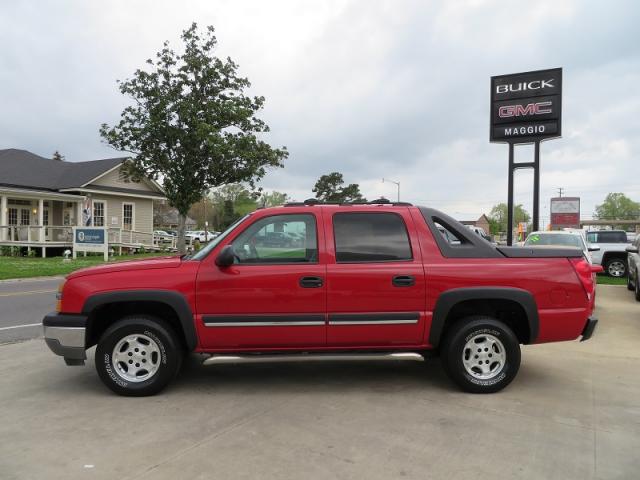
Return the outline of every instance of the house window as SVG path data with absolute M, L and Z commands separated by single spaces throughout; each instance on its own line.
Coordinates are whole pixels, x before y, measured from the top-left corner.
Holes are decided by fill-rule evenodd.
M 104 202 L 100 202 L 94 201 L 93 204 L 93 225 L 97 227 L 103 227 L 105 224 L 105 207 Z
M 45 208 L 43 211 L 43 226 L 48 226 L 49 224 L 49 212 L 48 208 Z
M 9 208 L 8 211 L 8 225 L 16 225 L 18 224 L 17 219 L 18 221 L 18 212 L 17 208 Z
M 21 225 L 30 225 L 31 215 L 31 213 L 29 209 L 21 209 Z
M 131 203 L 123 203 L 123 230 L 133 230 L 134 216 L 134 205 Z

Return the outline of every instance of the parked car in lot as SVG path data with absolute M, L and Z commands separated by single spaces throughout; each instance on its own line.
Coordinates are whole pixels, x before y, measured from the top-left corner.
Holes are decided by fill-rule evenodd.
M 565 231 L 533 231 L 527 238 L 524 243 L 524 247 L 572 247 L 580 249 L 587 260 L 593 264 L 592 253 L 599 251 L 599 246 L 593 245 L 588 246 L 583 235 L 577 232 Z
M 627 275 L 628 269 L 626 248 L 631 245 L 628 241 L 626 232 L 621 230 L 604 230 L 600 231 L 587 231 L 586 236 L 587 242 L 598 246 L 600 250 L 593 253 L 592 256 L 594 264 L 602 265 L 606 274 L 613 277 L 623 277 Z
M 155 230 L 153 234 L 154 238 L 154 242 L 159 243 L 172 243 L 174 240 L 174 236 L 165 231 L 161 230 Z
M 244 217 L 193 256 L 167 257 L 104 265 L 73 272 L 59 288 L 57 309 L 43 319 L 45 343 L 69 365 L 84 364 L 87 349 L 95 345 L 95 366 L 102 381 L 117 394 L 136 396 L 156 394 L 178 374 L 185 351 L 206 354 L 205 364 L 303 360 L 422 360 L 427 354 L 439 354 L 447 375 L 465 391 L 480 393 L 498 392 L 514 379 L 521 363 L 520 345 L 591 338 L 598 320 L 593 316 L 595 288 L 592 266 L 578 249 L 494 247 L 448 215 L 433 209 L 380 200 L 371 204 L 334 205 L 305 202 L 258 210 Z M 274 229 L 304 233 L 304 243 L 298 247 L 255 248 L 256 238 Z M 452 245 L 439 230 L 441 226 L 460 242 Z
M 188 237 L 191 244 L 196 238 L 201 242 L 207 242 L 216 237 L 219 232 L 208 231 L 200 230 L 195 231 L 190 231 L 185 233 L 185 237 Z
M 627 289 L 634 291 L 636 301 L 640 301 L 640 253 L 639 255 L 640 247 L 640 235 L 637 235 L 632 245 L 627 247 L 626 251 L 628 255 L 628 266 Z

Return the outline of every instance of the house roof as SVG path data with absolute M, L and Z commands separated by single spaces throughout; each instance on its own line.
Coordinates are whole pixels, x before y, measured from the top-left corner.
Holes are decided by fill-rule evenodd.
M 126 157 L 80 162 L 66 162 L 48 159 L 24 150 L 14 149 L 0 150 L 0 185 L 57 191 L 61 189 L 81 187 L 87 183 L 125 161 Z

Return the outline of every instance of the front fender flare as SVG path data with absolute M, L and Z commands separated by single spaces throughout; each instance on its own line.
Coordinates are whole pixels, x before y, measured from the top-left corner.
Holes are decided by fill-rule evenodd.
M 530 292 L 522 289 L 509 287 L 468 287 L 448 290 L 444 292 L 438 297 L 433 313 L 432 321 L 429 336 L 429 343 L 435 347 L 437 347 L 440 341 L 446 320 L 452 308 L 461 302 L 471 300 L 509 300 L 515 302 L 521 306 L 526 314 L 529 331 L 529 343 L 533 343 L 538 336 L 539 328 L 539 319 L 537 305 L 533 296 Z
M 194 317 L 190 307 L 185 297 L 181 294 L 177 292 L 168 290 L 117 290 L 117 291 L 97 293 L 88 297 L 85 301 L 82 310 L 83 315 L 89 315 L 97 308 L 104 305 L 121 302 L 149 301 L 166 304 L 175 311 L 184 333 L 186 345 L 189 351 L 193 351 L 197 345 L 197 336 L 195 328 Z

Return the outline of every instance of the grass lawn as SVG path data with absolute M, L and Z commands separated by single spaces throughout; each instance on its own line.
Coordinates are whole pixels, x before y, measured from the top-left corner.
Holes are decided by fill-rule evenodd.
M 598 274 L 597 277 L 597 283 L 599 284 L 610 285 L 622 285 L 626 286 L 627 281 L 626 277 L 618 278 L 607 276 L 602 274 Z
M 90 256 L 84 257 L 80 256 L 75 260 L 68 262 L 63 262 L 62 257 L 41 258 L 37 257 L 0 257 L 0 280 L 36 277 L 43 276 L 65 275 L 80 268 L 103 264 L 105 263 L 101 254 L 100 256 Z M 169 254 L 159 252 L 157 253 L 150 253 L 130 255 L 124 255 L 116 258 L 111 263 L 130 260 L 142 259 L 157 256 L 165 256 Z

